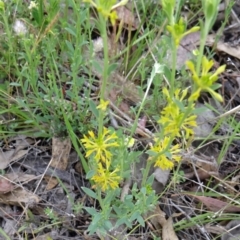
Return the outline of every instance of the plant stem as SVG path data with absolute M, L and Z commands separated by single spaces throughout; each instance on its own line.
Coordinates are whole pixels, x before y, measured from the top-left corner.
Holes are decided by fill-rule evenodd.
M 170 96 L 173 97 L 174 92 L 175 88 L 174 85 L 176 72 L 176 68 L 177 54 L 177 47 L 175 43 L 174 38 L 172 40 L 172 69 L 171 73 L 170 88 Z
M 101 34 L 103 41 L 104 58 L 104 62 L 102 80 L 100 94 L 100 99 L 104 99 L 108 77 L 109 60 L 108 51 L 108 41 L 106 25 L 106 19 L 100 14 L 99 13 L 100 24 L 100 28 Z M 99 138 L 102 134 L 103 129 L 104 111 L 100 109 L 99 114 L 98 133 Z

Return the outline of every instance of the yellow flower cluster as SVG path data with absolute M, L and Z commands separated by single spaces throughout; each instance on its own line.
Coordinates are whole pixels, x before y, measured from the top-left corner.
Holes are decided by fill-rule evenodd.
M 118 186 L 121 179 L 119 172 L 120 171 L 117 167 L 114 171 L 111 172 L 108 168 L 104 168 L 101 163 L 98 163 L 98 167 L 97 172 L 92 178 L 92 179 L 96 184 L 96 186 L 100 186 L 101 190 L 104 191 L 108 190 L 109 189 L 116 189 Z
M 169 92 L 165 87 L 163 90 L 164 95 L 167 97 L 167 106 L 162 110 L 160 119 L 158 122 L 163 125 L 164 131 L 164 135 L 177 137 L 181 136 L 180 133 L 182 133 L 185 137 L 186 139 L 190 138 L 188 137 L 193 134 L 193 129 L 196 125 L 196 117 L 198 116 L 191 114 L 193 115 L 186 116 L 186 112 L 188 108 L 184 106 L 184 101 L 187 94 L 187 89 L 183 91 L 182 92 L 180 97 L 180 89 L 176 89 L 174 93 L 174 97 L 172 99 L 170 96 Z M 192 104 L 191 108 L 188 110 L 193 110 L 194 108 L 194 104 Z
M 97 169 L 95 175 L 91 178 L 96 184 L 96 186 L 100 187 L 104 191 L 117 188 L 118 185 L 122 178 L 117 174 L 119 171 L 117 167 L 113 172 L 110 171 L 112 154 L 111 151 L 114 147 L 118 147 L 117 138 L 118 138 L 115 132 L 111 133 L 107 128 L 103 128 L 103 132 L 100 136 L 96 136 L 93 131 L 88 131 L 88 136 L 84 135 L 83 139 L 81 140 L 86 150 L 86 157 L 89 158 L 92 156 L 97 165 Z
M 186 139 L 190 137 L 193 133 L 193 129 L 196 125 L 196 115 L 192 114 L 187 114 L 187 111 L 190 111 L 194 109 L 194 104 L 189 108 L 184 106 L 184 102 L 186 102 L 187 89 L 182 91 L 180 89 L 176 89 L 172 98 L 170 95 L 169 91 L 164 87 L 163 92 L 166 97 L 167 101 L 167 106 L 163 109 L 161 113 L 161 117 L 158 123 L 162 124 L 163 128 L 163 136 L 164 134 L 163 140 L 155 140 L 155 144 L 149 149 L 153 152 L 155 156 L 155 166 L 159 167 L 162 169 L 172 169 L 174 166 L 174 161 L 178 163 L 181 159 L 180 153 L 181 149 L 179 144 L 171 146 L 173 138 L 183 135 Z
M 168 169 L 172 169 L 174 166 L 173 160 L 174 161 L 178 162 L 181 160 L 181 156 L 179 154 L 181 150 L 179 144 L 174 145 L 176 146 L 171 146 L 170 137 L 163 137 L 165 138 L 161 141 L 157 139 L 155 140 L 155 144 L 151 147 L 151 151 L 155 154 L 154 159 L 155 157 L 155 167 L 158 167 L 164 170 Z M 151 156 L 150 161 L 152 158 Z
M 121 180 L 118 167 L 116 167 L 114 171 L 111 171 L 112 155 L 111 151 L 114 148 L 119 147 L 118 140 L 118 136 L 117 138 L 116 132 L 112 132 L 106 128 L 103 128 L 103 132 L 97 136 L 95 135 L 93 131 L 88 131 L 88 135 L 84 135 L 84 136 L 81 140 L 86 150 L 86 158 L 91 158 L 92 157 L 97 167 L 95 174 L 90 178 L 96 183 L 95 187 L 99 187 L 103 192 L 109 189 L 113 189 L 117 188 Z M 100 104 L 96 107 L 101 111 L 106 111 L 109 102 L 102 99 L 100 99 Z
M 217 87 L 213 84 L 218 80 L 218 75 L 224 72 L 226 66 L 224 65 L 220 66 L 214 73 L 211 73 L 210 71 L 214 64 L 213 60 L 208 60 L 206 56 L 205 55 L 202 59 L 202 63 L 201 65 L 202 71 L 200 76 L 198 76 L 198 75 L 193 62 L 191 61 L 187 61 L 186 64 L 192 74 L 192 78 L 196 86 L 195 85 L 195 90 L 190 97 L 189 101 L 196 101 L 200 95 L 201 90 L 202 91 L 206 91 L 210 93 L 214 98 L 221 102 L 223 101 L 223 100 L 222 96 L 214 91 Z
M 214 63 L 212 60 L 208 60 L 205 55 L 202 60 L 201 67 L 201 72 L 200 76 L 198 75 L 193 62 L 188 60 L 186 64 L 192 74 L 192 78 L 194 82 L 193 92 L 190 97 L 186 100 L 187 93 L 187 89 L 180 92 L 180 89 L 176 89 L 172 97 L 166 87 L 163 90 L 163 92 L 166 97 L 167 101 L 167 106 L 162 110 L 160 118 L 158 122 L 162 125 L 163 129 L 163 135 L 164 137 L 162 141 L 158 140 L 154 142 L 156 143 L 151 147 L 151 151 L 156 154 L 155 160 L 155 165 L 163 169 L 172 169 L 174 165 L 173 163 L 174 161 L 179 162 L 181 157 L 177 154 L 180 152 L 179 145 L 171 146 L 170 139 L 175 139 L 173 138 L 183 136 L 187 139 L 194 134 L 193 128 L 197 126 L 196 121 L 197 116 L 192 113 L 195 108 L 194 102 L 198 99 L 201 91 L 206 91 L 208 92 L 219 101 L 223 101 L 222 96 L 215 91 L 216 87 L 215 83 L 217 79 L 219 74 L 225 70 L 225 65 L 221 66 L 213 73 L 210 72 L 211 68 L 212 68 Z
M 116 134 L 115 132 L 111 134 L 109 130 L 105 128 L 103 130 L 103 134 L 99 135 L 101 136 L 96 137 L 93 131 L 88 131 L 89 136 L 84 135 L 84 137 L 81 141 L 86 149 L 87 150 L 86 155 L 86 157 L 89 157 L 90 155 L 94 155 L 94 160 L 95 158 L 96 162 L 102 161 L 103 162 L 107 165 L 109 165 L 109 161 L 111 160 L 112 155 L 110 151 L 108 149 L 112 147 L 117 147 L 119 146 L 117 142 L 113 141 L 113 140 L 117 138 Z

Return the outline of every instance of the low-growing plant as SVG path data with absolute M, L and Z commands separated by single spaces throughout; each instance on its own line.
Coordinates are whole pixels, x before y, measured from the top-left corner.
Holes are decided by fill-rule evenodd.
M 153 209 L 157 205 L 159 197 L 152 188 L 154 176 L 149 174 L 151 167 L 160 168 L 164 170 L 172 170 L 176 165 L 178 170 L 181 163 L 181 152 L 192 142 L 197 115 L 203 109 L 197 109 L 196 103 L 202 92 L 206 92 L 218 101 L 222 102 L 222 96 L 215 91 L 221 86 L 216 83 L 218 77 L 225 69 L 224 65 L 213 71 L 213 60 L 206 55 L 204 49 L 207 36 L 216 19 L 217 9 L 220 0 L 202 0 L 202 7 L 204 14 L 204 18 L 199 27 L 189 27 L 184 19 L 179 16 L 183 1 L 169 0 L 161 0 L 163 12 L 160 19 L 151 19 L 152 24 L 162 22 L 166 15 L 167 19 L 163 25 L 166 42 L 170 38 L 171 60 L 169 64 L 165 64 L 164 55 L 167 55 L 167 50 L 163 49 L 161 59 L 146 59 L 140 66 L 139 73 L 143 79 L 141 85 L 144 94 L 142 100 L 134 110 L 135 120 L 130 130 L 106 126 L 109 121 L 109 110 L 110 100 L 106 98 L 109 77 L 113 71 L 115 64 L 109 56 L 108 33 L 108 18 L 114 28 L 118 19 L 116 8 L 124 5 L 129 1 L 84 0 L 85 8 L 81 10 L 82 2 L 68 1 L 75 19 L 68 19 L 68 8 L 65 9 L 65 18 L 59 19 L 59 12 L 60 6 L 58 1 L 52 1 L 51 5 L 42 0 L 37 2 L 31 2 L 28 14 L 32 16 L 32 21 L 27 22 L 29 29 L 35 29 L 28 32 L 24 21 L 17 22 L 21 29 L 12 30 L 8 18 L 9 12 L 3 1 L 0 1 L 1 21 L 5 27 L 6 39 L 2 47 L 1 58 L 1 68 L 6 69 L 0 75 L 6 77 L 8 81 L 0 84 L 0 115 L 5 118 L 0 120 L 0 129 L 4 139 L 15 132 L 29 134 L 42 137 L 61 136 L 70 135 L 73 145 L 81 160 L 85 173 L 91 184 L 91 188 L 83 187 L 84 192 L 97 201 L 99 209 L 76 204 L 72 209 L 77 213 L 85 210 L 93 217 L 88 229 L 90 234 L 97 232 L 103 236 L 110 230 L 121 225 L 130 228 L 137 224 L 145 226 L 144 214 Z M 135 150 L 134 146 L 135 142 L 134 137 L 138 124 L 138 120 L 147 102 L 151 90 L 153 94 L 153 100 L 161 101 L 165 104 L 161 111 L 154 115 L 158 131 L 144 151 L 148 156 L 146 167 L 142 170 L 143 176 L 140 184 L 135 183 L 122 195 L 123 182 L 132 178 L 132 167 L 138 160 L 143 151 Z M 181 41 L 184 37 L 196 31 L 201 31 L 200 45 L 195 60 L 189 59 L 186 63 L 185 72 L 191 80 L 191 85 L 187 88 L 176 80 L 177 68 L 177 51 Z M 94 7 L 97 13 L 97 20 L 93 21 L 94 26 L 100 34 L 103 41 L 103 67 L 94 60 L 94 53 L 90 51 L 89 55 L 85 55 L 87 46 L 92 45 L 90 20 L 90 7 Z M 87 82 L 90 86 L 93 82 L 91 68 L 97 66 L 101 73 L 101 80 L 98 105 L 90 98 L 90 90 L 84 89 L 86 79 L 78 73 L 84 72 L 87 76 Z M 128 66 L 128 55 L 122 70 L 130 72 L 141 52 L 139 48 L 133 55 L 133 61 Z M 46 208 L 45 212 L 54 225 L 58 225 L 58 219 L 51 209 Z M 175 184 L 184 180 L 183 172 L 175 173 L 171 182 Z M 146 32 L 141 39 L 154 38 L 154 32 Z M 142 0 L 142 11 L 148 13 Z M 57 20 L 61 23 L 60 27 L 54 27 Z M 176 224 L 177 230 L 182 229 L 181 224 Z M 207 215 L 202 214 L 201 218 L 205 220 Z M 153 106 L 150 111 L 157 111 Z M 85 157 L 82 153 L 83 147 L 85 151 Z M 87 64 L 85 58 L 90 57 Z M 184 222 L 186 227 L 191 224 Z M 195 0 L 190 2 L 200 4 Z M 65 40 L 59 42 L 60 37 Z M 225 148 L 229 147 L 226 141 Z M 136 36 L 133 41 L 138 41 Z M 150 62 L 156 62 L 150 66 Z M 195 223 L 195 219 L 190 223 Z
M 100 210 L 89 208 L 85 208 L 92 216 L 92 221 L 89 227 L 90 234 L 97 231 L 103 234 L 114 227 L 110 219 L 112 218 L 117 219 L 116 225 L 124 224 L 128 227 L 131 227 L 134 221 L 138 221 L 141 225 L 145 224 L 142 215 L 153 208 L 157 202 L 157 197 L 151 186 L 154 177 L 149 177 L 149 171 L 151 166 L 158 167 L 164 170 L 171 169 L 176 165 L 180 164 L 181 160 L 181 151 L 184 147 L 180 140 L 182 137 L 183 142 L 190 141 L 191 137 L 194 133 L 193 129 L 196 125 L 196 118 L 199 111 L 196 107 L 195 104 L 199 97 L 201 92 L 209 92 L 217 101 L 222 101 L 222 97 L 215 90 L 220 86 L 215 83 L 219 74 L 224 71 L 225 66 L 221 66 L 217 70 L 212 72 L 213 60 L 209 60 L 204 54 L 204 47 L 207 35 L 211 29 L 216 17 L 216 9 L 220 1 L 202 1 L 203 5 L 205 20 L 200 23 L 200 27 L 193 27 L 187 30 L 187 25 L 183 18 L 177 18 L 176 7 L 176 0 L 162 0 L 162 6 L 168 20 L 167 31 L 170 33 L 172 41 L 172 62 L 170 71 L 172 75 L 168 78 L 167 86 L 162 89 L 167 103 L 161 112 L 158 122 L 160 132 L 155 135 L 154 142 L 148 146 L 147 152 L 149 156 L 146 167 L 143 171 L 143 177 L 140 189 L 134 184 L 132 188 L 121 201 L 119 200 L 121 189 L 121 183 L 125 180 L 131 177 L 131 165 L 136 161 L 136 157 L 138 153 L 128 148 L 128 144 L 124 140 L 126 137 L 121 130 L 117 131 L 111 128 L 107 128 L 103 126 L 104 119 L 107 115 L 107 110 L 109 102 L 105 97 L 106 83 L 108 78 L 110 62 L 109 64 L 106 25 L 108 16 L 114 26 L 116 15 L 114 10 L 116 6 L 115 1 L 111 1 L 107 4 L 103 1 L 97 1 L 89 0 L 88 2 L 97 9 L 101 28 L 100 31 L 104 44 L 104 57 L 103 80 L 100 92 L 100 102 L 97 107 L 98 111 L 98 132 L 90 131 L 80 140 L 84 146 L 90 170 L 86 175 L 93 183 L 94 191 L 86 188 L 83 190 L 89 195 L 98 201 L 100 205 Z M 192 80 L 192 87 L 183 89 L 176 87 L 176 65 L 177 49 L 182 38 L 190 33 L 195 32 L 201 30 L 201 42 L 196 61 L 187 60 L 186 65 L 189 70 L 189 74 Z M 158 78 L 160 74 L 164 74 L 164 67 L 156 62 L 153 67 L 146 91 L 138 111 L 136 119 L 137 120 L 145 100 L 146 96 L 154 78 Z M 136 128 L 136 122 L 131 131 L 130 139 Z M 122 1 L 116 5 L 126 4 L 126 1 Z

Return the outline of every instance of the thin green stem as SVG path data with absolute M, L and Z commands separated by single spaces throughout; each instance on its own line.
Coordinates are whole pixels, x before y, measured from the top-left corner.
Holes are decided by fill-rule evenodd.
M 101 193 L 102 193 L 100 188 L 98 188 L 97 191 L 97 197 L 102 210 L 104 209 L 104 206 Z
M 201 28 L 204 30 L 202 30 L 203 32 L 202 31 L 201 36 L 200 45 L 199 52 L 197 60 L 196 71 L 198 76 L 200 76 L 200 72 L 201 68 L 202 60 L 204 53 L 204 49 L 207 37 L 208 31 L 208 30 L 204 28 L 207 28 L 207 26 L 206 26 Z
M 100 21 L 100 28 L 101 34 L 103 41 L 104 60 L 103 72 L 102 79 L 100 94 L 100 99 L 104 99 L 105 95 L 106 88 L 107 84 L 108 76 L 109 60 L 108 51 L 108 41 L 106 25 L 106 20 L 100 13 L 99 17 Z M 104 111 L 100 109 L 99 114 L 98 134 L 99 138 L 102 135 L 103 129 Z
M 174 38 L 172 40 L 172 69 L 171 73 L 170 88 L 170 96 L 173 97 L 174 92 L 175 88 L 174 87 L 176 73 L 176 69 L 177 53 L 177 47 L 175 43 Z
M 141 184 L 141 188 L 142 187 L 146 185 L 147 178 L 149 174 L 150 169 L 154 161 L 155 157 L 151 160 L 148 160 L 146 166 L 146 167 L 143 172 L 143 176 Z

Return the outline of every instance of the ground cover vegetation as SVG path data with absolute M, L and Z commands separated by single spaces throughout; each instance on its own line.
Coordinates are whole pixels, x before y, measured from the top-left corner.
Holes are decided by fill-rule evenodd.
M 15 1 L 0 1 L 1 42 L 0 61 L 0 170 L 0 234 L 3 239 L 219 239 L 237 239 L 240 233 L 239 174 L 239 92 L 239 57 L 237 45 L 239 17 L 240 13 L 238 1 L 205 0 L 201 1 L 170 0 L 152 1 L 55 0 Z

